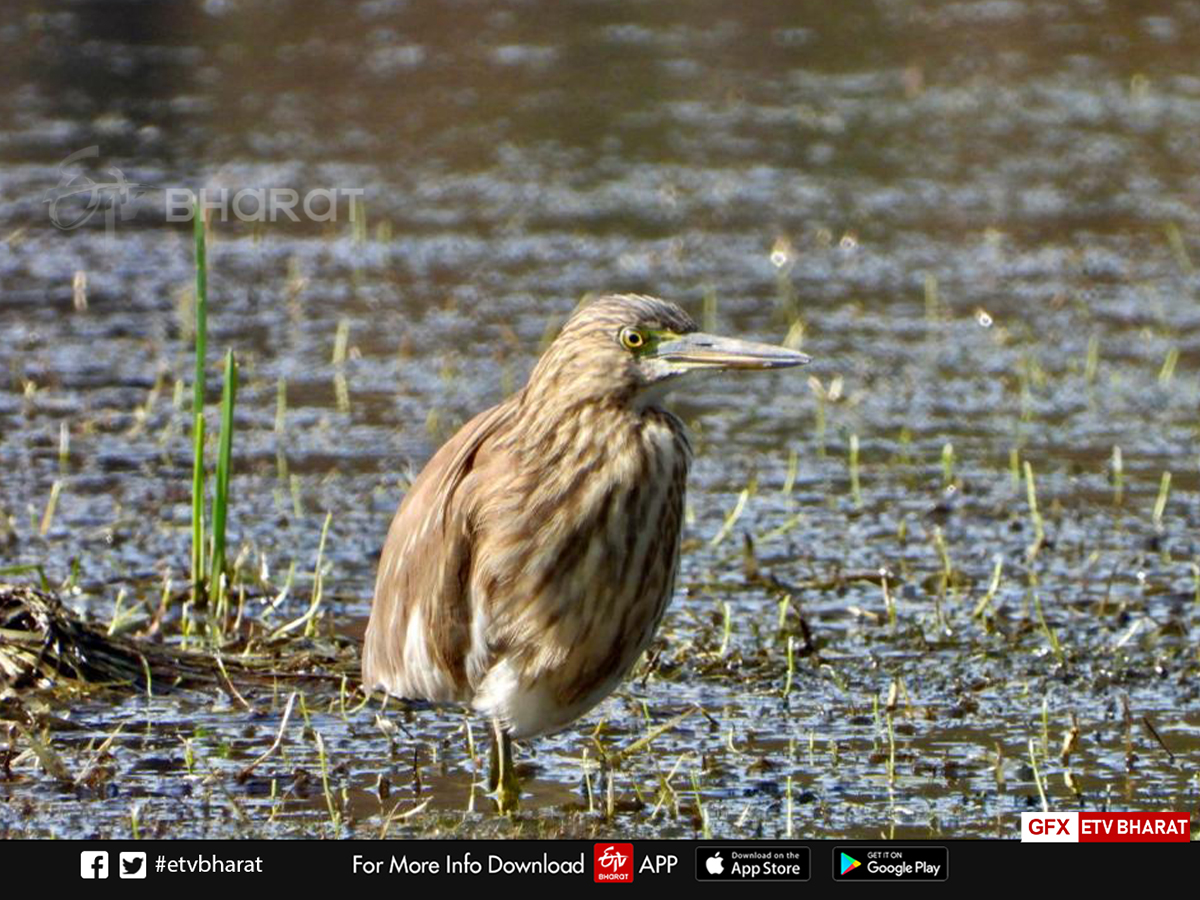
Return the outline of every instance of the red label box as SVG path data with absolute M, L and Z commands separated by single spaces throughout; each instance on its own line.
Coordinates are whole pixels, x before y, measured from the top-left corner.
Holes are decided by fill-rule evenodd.
M 1191 825 L 1188 813 L 1178 812 L 1068 812 L 1022 813 L 1021 841 L 1029 842 L 1189 842 L 1191 837 Z
M 1079 842 L 1190 842 L 1190 819 L 1187 813 L 1128 812 L 1098 813 L 1080 812 L 1079 817 Z

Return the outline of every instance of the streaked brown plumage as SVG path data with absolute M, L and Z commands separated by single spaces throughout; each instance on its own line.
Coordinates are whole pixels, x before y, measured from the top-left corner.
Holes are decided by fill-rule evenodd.
M 503 736 L 526 737 L 562 729 L 613 691 L 650 642 L 671 596 L 677 565 L 686 476 L 691 451 L 682 423 L 657 403 L 678 378 L 698 368 L 774 368 L 808 361 L 794 351 L 700 334 L 687 314 L 673 303 L 642 296 L 613 296 L 594 301 L 575 313 L 537 364 L 523 390 L 475 417 L 437 452 L 407 493 L 392 523 L 383 549 L 363 658 L 364 685 L 404 698 L 469 705 L 498 722 Z

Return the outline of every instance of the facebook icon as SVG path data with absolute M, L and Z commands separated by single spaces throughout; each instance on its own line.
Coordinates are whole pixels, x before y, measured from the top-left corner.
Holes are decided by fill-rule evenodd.
M 81 851 L 80 858 L 80 874 L 82 879 L 104 879 L 108 877 L 108 851 Z

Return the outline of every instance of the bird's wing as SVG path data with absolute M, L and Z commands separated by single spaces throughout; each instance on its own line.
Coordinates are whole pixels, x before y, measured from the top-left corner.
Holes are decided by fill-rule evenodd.
M 436 702 L 465 702 L 470 699 L 466 663 L 469 651 L 472 613 L 468 590 L 471 562 L 471 528 L 469 503 L 459 488 L 475 466 L 484 446 L 511 415 L 510 405 L 502 404 L 477 415 L 435 454 L 408 491 L 392 522 L 380 560 L 372 611 L 365 638 L 363 657 L 363 683 L 368 689 L 381 688 L 394 696 Z

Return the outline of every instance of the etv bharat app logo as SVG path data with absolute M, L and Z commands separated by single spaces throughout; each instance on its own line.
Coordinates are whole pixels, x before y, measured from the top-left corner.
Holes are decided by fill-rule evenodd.
M 634 871 L 632 843 L 600 843 L 594 845 L 594 881 L 600 883 L 632 883 Z

